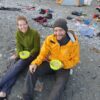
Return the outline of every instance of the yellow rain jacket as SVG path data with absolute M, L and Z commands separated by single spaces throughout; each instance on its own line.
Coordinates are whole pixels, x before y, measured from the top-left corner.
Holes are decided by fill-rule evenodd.
M 75 67 L 76 64 L 79 63 L 80 59 L 80 49 L 78 39 L 78 37 L 73 34 L 72 34 L 75 39 L 74 43 L 70 38 L 70 40 L 67 44 L 60 46 L 54 34 L 53 34 L 49 36 L 45 39 L 45 40 L 42 46 L 40 53 L 37 58 L 33 61 L 32 62 L 31 64 L 34 64 L 39 65 L 44 61 L 47 56 L 48 56 L 48 58 L 50 61 L 56 59 L 60 60 L 63 64 L 64 65 L 63 68 L 65 69 L 69 69 Z

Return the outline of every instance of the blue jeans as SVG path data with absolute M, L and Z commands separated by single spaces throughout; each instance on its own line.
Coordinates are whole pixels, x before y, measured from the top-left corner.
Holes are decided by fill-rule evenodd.
M 54 71 L 50 68 L 49 63 L 45 61 L 46 62 L 44 62 L 38 67 L 37 68 L 35 72 L 33 73 L 31 73 L 28 71 L 25 83 L 25 90 L 23 94 L 23 100 L 33 100 L 34 89 L 36 81 L 39 76 L 42 76 L 48 74 L 55 74 L 56 76 L 56 81 L 51 92 L 47 98 L 46 100 L 62 100 L 60 98 L 63 92 L 65 85 L 68 80 L 69 76 L 69 71 L 71 70 L 67 69 L 69 70 L 61 69 L 57 71 Z
M 2 78 L 0 81 L 0 91 L 2 91 L 8 94 L 10 93 L 12 87 L 15 83 L 19 75 L 23 70 L 24 72 L 27 67 L 28 69 L 28 67 L 32 61 L 33 61 L 36 56 L 35 54 L 35 56 L 31 56 L 27 59 L 24 60 L 20 59 L 12 66 Z

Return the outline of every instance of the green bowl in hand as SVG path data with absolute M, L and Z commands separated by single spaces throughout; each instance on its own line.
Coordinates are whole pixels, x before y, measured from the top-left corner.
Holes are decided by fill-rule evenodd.
M 61 69 L 63 65 L 61 61 L 57 60 L 51 60 L 50 63 L 50 67 L 51 69 L 56 71 L 57 70 Z
M 26 59 L 30 56 L 30 52 L 28 51 L 22 51 L 18 53 L 20 54 L 19 55 L 21 59 Z

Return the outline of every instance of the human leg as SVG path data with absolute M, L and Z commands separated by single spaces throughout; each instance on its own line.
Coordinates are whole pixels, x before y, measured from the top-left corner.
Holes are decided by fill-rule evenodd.
M 50 94 L 47 100 L 60 100 L 61 98 L 61 96 L 63 92 L 65 85 L 68 80 L 69 76 L 69 71 L 71 70 L 67 70 L 61 69 L 62 70 L 58 70 L 56 73 L 56 81 Z
M 50 69 L 49 64 L 48 62 L 44 62 L 39 66 L 38 67 L 34 73 L 31 73 L 28 71 L 25 83 L 25 91 L 23 95 L 23 99 L 26 100 L 33 100 L 33 96 L 35 84 L 38 77 L 39 76 L 41 76 L 48 73 L 52 73 L 54 71 Z
M 18 76 L 19 76 L 19 73 L 25 69 L 26 69 L 26 67 L 30 64 L 33 59 L 33 57 L 29 57 L 29 58 L 25 60 L 21 60 L 21 59 L 16 62 L 14 66 L 11 67 L 8 71 L 2 78 L 0 82 L 0 91 L 3 92 L 8 93 L 6 94 L 10 93 L 10 91 L 12 87 L 16 81 Z

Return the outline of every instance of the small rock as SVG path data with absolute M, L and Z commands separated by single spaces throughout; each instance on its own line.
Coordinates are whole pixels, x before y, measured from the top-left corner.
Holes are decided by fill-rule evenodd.
M 2 58 L 2 54 L 0 54 L 0 58 Z
M 17 95 L 17 98 L 20 100 L 22 100 L 22 97 L 19 95 Z

